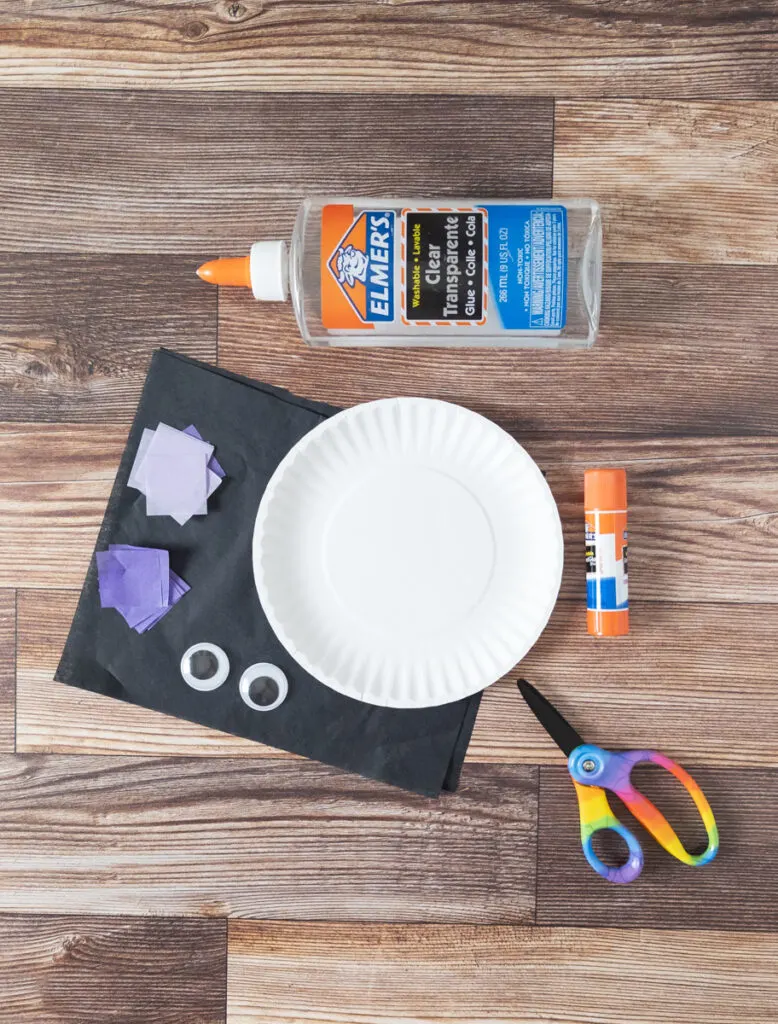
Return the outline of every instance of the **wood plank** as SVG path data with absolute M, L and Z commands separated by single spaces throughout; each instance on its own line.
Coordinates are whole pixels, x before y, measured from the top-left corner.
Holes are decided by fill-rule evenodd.
M 216 355 L 216 298 L 193 276 L 198 260 L 192 257 L 118 256 L 0 254 L 0 292 L 4 297 L 0 310 L 0 420 L 128 422 L 138 400 L 152 350 L 163 345 L 212 362 Z M 79 215 L 63 216 L 69 205 L 48 182 L 44 167 L 40 167 L 41 190 L 50 195 L 51 215 L 79 236 L 85 223 Z M 33 233 L 35 217 L 29 210 L 23 216 Z M 62 132 L 79 130 L 64 117 Z M 121 180 L 121 169 L 110 175 L 105 168 L 106 180 Z M 13 147 L 0 148 L 0 165 Z M 35 171 L 29 170 L 29 181 L 35 181 Z M 7 166 L 0 175 L 9 181 Z M 50 137 L 47 144 L 56 146 L 56 140 Z M 14 201 L 17 210 L 25 204 Z
M 0 422 L 0 484 L 33 485 L 86 482 L 90 483 L 103 482 L 107 496 L 127 440 L 127 427 L 118 424 Z
M 644 746 L 659 745 L 681 759 L 703 764 L 778 764 L 778 742 L 769 726 L 777 707 L 770 665 L 775 664 L 778 617 L 773 566 L 769 541 L 775 522 L 778 447 L 773 439 L 594 440 L 533 438 L 526 445 L 547 473 L 568 529 L 565 595 L 543 636 L 520 670 L 547 688 L 569 680 L 570 712 L 583 727 L 597 725 L 600 742 Z M 51 682 L 75 607 L 75 593 L 25 592 L 19 598 L 18 740 L 19 750 L 99 753 L 277 755 L 269 748 Z M 630 481 L 633 613 L 631 637 L 618 642 L 619 661 L 614 663 L 612 646 L 586 636 L 581 596 L 580 553 L 581 481 L 584 464 L 627 463 Z M 556 753 L 528 716 L 517 714 L 512 680 L 487 691 L 469 753 L 475 760 L 555 763 Z M 41 558 L 45 572 L 39 582 L 79 581 L 91 552 L 92 539 L 74 545 L 66 525 L 77 516 L 66 505 L 39 536 L 20 535 L 11 506 L 6 510 L 2 565 L 16 559 L 27 581 Z M 10 466 L 26 465 L 26 473 L 44 478 L 56 473 L 56 457 L 42 440 L 57 432 L 47 426 L 43 436 L 31 428 L 12 433 Z M 65 466 L 70 476 L 86 476 L 90 488 L 101 482 L 91 477 L 112 472 L 106 460 L 89 461 L 90 431 L 99 452 L 98 428 L 65 428 L 65 436 L 86 453 Z M 681 554 L 657 564 L 652 545 Z M 762 604 L 723 604 L 721 599 L 746 601 L 750 597 Z M 42 516 L 25 506 L 23 512 L 40 525 Z M 690 715 L 698 725 L 693 735 L 687 730 Z
M 15 724 L 16 622 L 16 593 L 9 590 L 0 590 L 0 752 L 9 752 L 14 750 L 15 738 Z
M 80 88 L 129 87 L 285 90 L 364 90 L 447 93 L 490 92 L 571 95 L 632 95 L 754 98 L 775 95 L 776 18 L 771 3 L 735 9 L 722 0 L 679 6 L 648 0 L 637 8 L 626 0 L 603 6 L 591 0 L 575 4 L 536 0 L 521 2 L 451 2 L 376 4 L 368 1 L 303 3 L 290 0 L 266 4 L 253 0 L 224 6 L 200 2 L 143 6 L 111 0 L 78 6 L 39 1 L 30 10 L 5 2 L 0 23 L 0 81 L 8 85 L 56 85 Z
M 105 510 L 112 482 L 84 481 L 75 483 L 59 483 L 0 485 L 0 549 L 4 558 L 0 568 L 0 586 L 15 586 L 14 581 L 30 586 L 74 587 L 79 585 L 85 576 Z
M 225 1020 L 226 949 L 226 926 L 223 921 L 22 915 L 0 917 L 0 974 L 3 980 L 3 1017 L 15 1024 L 101 1024 L 109 1020 L 130 1024 L 180 1024 L 222 1024 Z
M 434 1024 L 465 1020 L 474 1024 L 496 1019 L 508 1024 L 732 1024 L 741 1020 L 756 1024 L 773 1024 L 778 982 L 773 966 L 778 953 L 778 937 L 724 932 L 623 931 L 618 929 L 421 926 L 399 928 L 380 924 L 358 926 L 231 921 L 229 929 L 228 1024 L 273 1024 L 303 1020 L 308 1024 L 355 1021 L 365 1024 L 402 1021 L 406 1024 Z
M 499 408 L 491 416 L 514 433 L 543 468 L 560 508 L 566 539 L 566 564 L 561 594 L 576 601 L 582 596 L 581 549 L 583 468 L 598 463 L 628 465 L 630 482 L 631 598 L 650 601 L 730 601 L 761 603 L 778 602 L 778 575 L 774 572 L 778 552 L 772 542 L 778 523 L 778 438 L 683 439 L 557 438 L 536 435 L 514 421 L 515 411 Z M 0 424 L 0 449 L 7 435 L 11 442 L 0 457 L 0 586 L 55 589 L 80 587 L 88 566 L 121 449 L 123 430 L 107 429 L 103 444 L 100 427 L 34 428 Z M 657 560 L 656 550 L 670 553 Z
M 78 595 L 72 591 L 19 593 L 19 637 L 17 679 L 18 696 L 17 749 L 26 752 L 77 754 L 197 755 L 290 758 L 294 755 L 196 724 L 55 682 L 53 677 L 62 652 L 76 607 Z
M 701 869 L 688 868 L 668 856 L 613 799 L 617 817 L 638 835 L 645 854 L 645 866 L 642 876 L 630 886 L 609 886 L 587 865 L 581 850 L 576 799 L 567 770 L 544 768 L 541 773 L 538 886 L 538 923 L 563 926 L 572 921 L 581 926 L 721 928 L 761 931 L 778 930 L 778 893 L 774 882 L 778 871 L 778 772 L 757 770 L 694 769 L 693 774 L 709 800 L 719 827 L 722 845 L 715 861 Z M 684 790 L 670 775 L 652 767 L 638 769 L 635 784 L 662 810 L 691 849 L 705 836 L 696 812 Z
M 554 152 L 554 188 L 557 196 L 589 195 L 603 202 L 608 259 L 653 262 L 777 264 L 778 260 L 778 233 L 776 155 L 778 103 L 692 103 L 643 100 L 594 102 L 562 101 L 556 106 Z M 736 310 L 739 294 L 727 285 L 724 296 Z
M 748 766 L 778 766 L 778 741 L 774 725 L 778 711 L 775 671 L 778 655 L 778 606 L 638 604 L 631 610 L 631 634 L 620 641 L 597 640 L 587 635 L 583 603 L 559 602 L 546 632 L 510 677 L 486 691 L 467 756 L 476 761 L 524 761 L 559 765 L 561 754 L 526 709 L 516 690 L 515 679 L 524 675 L 556 703 L 582 735 L 606 747 L 655 748 L 686 764 Z
M 127 427 L 117 425 L 0 423 L 0 585 L 11 579 L 22 579 L 32 586 L 80 587 L 86 572 L 118 465 L 127 440 Z
M 458 921 L 528 923 L 534 914 L 537 770 L 520 766 L 472 766 L 458 793 L 434 801 L 307 762 L 198 759 L 163 759 L 17 755 L 0 760 L 0 910 L 27 912 L 57 909 L 81 913 L 222 915 L 325 920 Z
M 0 89 L 0 136 L 10 141 L 0 151 L 0 179 L 24 182 L 24 189 L 11 189 L 8 202 L 0 202 L 0 250 L 149 253 L 244 252 L 258 237 L 290 238 L 298 205 L 304 195 L 397 194 L 467 194 L 477 187 L 483 195 L 550 195 L 554 102 L 542 99 L 295 95 L 41 91 Z M 144 276 L 165 299 L 166 313 L 178 309 L 165 259 L 149 261 Z M 188 276 L 194 264 L 181 259 L 186 265 L 187 302 L 198 310 L 198 292 L 205 296 L 212 288 Z M 54 273 L 49 265 L 40 288 L 59 309 L 63 296 L 49 286 Z M 189 324 L 179 320 L 175 332 L 188 333 Z M 356 176 L 350 154 L 359 154 L 359 172 Z M 521 140 L 520 160 L 516 153 L 516 138 Z M 354 7 L 348 7 L 351 30 Z
M 531 439 L 528 448 L 547 473 L 567 527 L 566 600 L 559 604 L 548 629 L 520 669 L 546 688 L 568 679 L 569 712 L 583 728 L 596 724 L 600 742 L 662 747 L 675 756 L 700 764 L 778 764 L 778 742 L 769 726 L 778 701 L 771 672 L 776 659 L 778 628 L 774 565 L 769 540 L 776 521 L 776 441 L 766 438 L 715 440 L 581 440 Z M 75 607 L 75 593 L 23 592 L 19 596 L 18 749 L 63 752 L 277 756 L 272 749 L 51 682 Z M 631 636 L 618 643 L 619 662 L 613 662 L 613 646 L 586 636 L 579 575 L 582 466 L 599 462 L 629 466 L 633 612 Z M 556 752 L 528 716 L 517 713 L 512 679 L 487 691 L 469 753 L 475 760 L 555 763 Z M 7 534 L 5 560 L 18 548 L 41 559 L 63 550 L 72 561 L 58 565 L 57 583 L 66 569 L 78 583 L 91 553 L 91 541 L 81 549 L 78 564 L 62 524 L 71 518 L 60 509 L 60 517 L 37 542 Z M 11 446 L 16 466 L 24 449 L 31 455 L 22 460 L 36 472 L 35 450 L 42 450 L 41 478 L 56 470 L 33 430 Z M 71 475 L 99 473 L 86 456 Z M 675 560 L 654 558 L 653 546 L 679 553 Z M 751 598 L 761 605 L 720 603 Z M 690 715 L 698 728 L 689 735 Z M 86 445 L 86 427 L 79 436 Z
M 219 309 L 219 362 L 226 368 L 290 388 L 297 393 L 341 405 L 402 394 L 420 395 L 455 401 L 495 418 L 505 426 L 521 425 L 522 431 L 577 432 L 590 436 L 594 431 L 649 434 L 727 435 L 774 433 L 778 430 L 778 311 L 772 297 L 778 290 L 777 268 L 635 265 L 607 263 L 604 268 L 602 331 L 593 349 L 580 351 L 421 349 L 310 349 L 301 341 L 291 308 L 259 303 L 239 289 L 221 289 Z
M 726 455 L 717 439 L 693 441 L 659 441 L 640 446 L 631 441 L 579 444 L 569 462 L 565 443 L 536 445 L 528 438 L 526 447 L 546 471 L 548 481 L 558 503 L 565 535 L 565 564 L 561 594 L 580 601 L 585 587 L 581 561 L 584 466 L 596 464 L 626 465 L 628 471 L 630 552 L 630 597 L 636 602 L 686 601 L 772 603 L 778 601 L 778 585 L 772 587 L 774 555 L 778 555 L 773 539 L 778 531 L 778 445 L 770 438 L 771 455 L 763 445 L 754 449 L 748 440 L 737 454 L 730 438 Z
M 688 525 L 731 519 L 757 518 L 773 513 L 778 506 L 778 488 L 772 479 L 775 459 L 778 455 L 778 436 L 648 437 L 598 433 L 548 436 L 527 432 L 508 414 L 503 425 L 520 440 L 543 470 L 555 494 L 563 521 L 582 514 L 584 469 L 597 466 L 624 466 L 629 474 L 629 521 L 641 527 L 679 522 Z
M 468 753 L 468 761 L 559 764 L 559 752 L 520 702 L 514 682 L 521 672 L 561 705 L 579 730 L 605 746 L 658 747 L 682 762 L 707 765 L 778 766 L 778 743 L 773 726 L 778 709 L 773 667 L 778 661 L 778 606 L 639 604 L 633 609 L 631 636 L 613 644 L 586 636 L 582 603 L 563 601 L 557 606 L 547 630 L 518 669 L 485 693 Z M 19 593 L 19 637 L 17 693 L 17 750 L 64 753 L 278 757 L 290 756 L 274 749 L 52 681 L 76 603 L 75 593 L 35 591 Z

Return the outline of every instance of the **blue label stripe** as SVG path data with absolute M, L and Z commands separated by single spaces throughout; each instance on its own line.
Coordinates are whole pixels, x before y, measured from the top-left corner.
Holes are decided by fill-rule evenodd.
M 495 308 L 505 329 L 554 331 L 562 329 L 566 322 L 567 290 L 567 210 L 559 205 L 517 205 L 487 205 L 489 242 L 488 261 L 489 293 L 492 312 Z
M 587 608 L 591 610 L 620 610 L 628 608 L 628 600 L 617 604 L 616 577 L 587 577 Z M 598 584 L 599 586 L 599 602 L 598 599 Z

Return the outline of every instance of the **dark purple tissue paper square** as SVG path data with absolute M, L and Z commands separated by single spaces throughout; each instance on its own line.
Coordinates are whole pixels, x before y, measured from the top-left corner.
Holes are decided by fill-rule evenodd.
M 169 568 L 169 556 L 167 550 L 127 545 L 110 545 L 107 551 L 97 552 L 98 584 L 101 606 L 105 608 L 115 608 L 131 628 L 143 633 L 161 619 L 190 587 Z
M 96 554 L 99 577 L 99 588 L 102 607 L 115 607 L 120 610 L 142 605 L 149 610 L 165 607 L 168 601 L 169 587 L 169 561 L 167 552 L 156 549 L 144 548 L 132 550 L 112 550 L 107 550 Z
M 180 599 L 190 588 L 187 583 L 171 570 L 169 582 L 170 590 L 170 598 L 168 606 L 137 621 L 128 623 L 139 633 L 144 633 L 163 618 L 167 613 Z

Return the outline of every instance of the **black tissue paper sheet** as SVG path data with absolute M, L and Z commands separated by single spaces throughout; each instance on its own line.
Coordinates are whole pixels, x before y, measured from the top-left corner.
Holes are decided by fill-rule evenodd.
M 161 349 L 154 355 L 99 535 L 97 551 L 119 543 L 168 549 L 171 568 L 192 588 L 147 634 L 134 633 L 115 610 L 100 608 L 95 560 L 91 562 L 55 680 L 266 744 L 429 796 L 456 789 L 481 696 L 426 709 L 380 708 L 337 693 L 307 674 L 281 646 L 264 616 L 255 587 L 252 564 L 252 538 L 259 501 L 274 470 L 294 444 L 321 421 L 339 410 Z M 181 430 L 193 423 L 211 445 L 227 477 L 208 501 L 208 516 L 195 516 L 181 527 L 170 517 L 146 517 L 144 495 L 126 485 L 144 427 L 156 428 L 161 421 Z M 237 681 L 244 670 L 256 661 L 277 664 L 289 678 L 289 697 L 275 711 L 264 713 L 247 708 L 239 696 Z M 227 682 L 212 692 L 193 691 L 180 676 L 180 660 L 185 650 L 201 640 L 217 644 L 227 652 L 231 668 Z

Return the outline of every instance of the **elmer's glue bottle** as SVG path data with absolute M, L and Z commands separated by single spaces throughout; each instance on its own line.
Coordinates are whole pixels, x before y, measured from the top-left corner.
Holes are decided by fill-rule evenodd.
M 258 300 L 285 301 L 290 295 L 303 338 L 312 346 L 416 346 L 569 348 L 593 345 L 598 328 L 601 272 L 601 223 L 598 203 L 584 199 L 569 200 L 309 198 L 300 207 L 290 246 L 283 241 L 257 241 L 246 257 L 212 260 L 198 268 L 199 277 L 218 285 L 248 287 Z
M 587 625 L 589 634 L 600 637 L 626 635 L 629 629 L 628 592 L 627 494 L 625 469 L 605 469 L 585 470 L 584 494 L 586 541 Z

